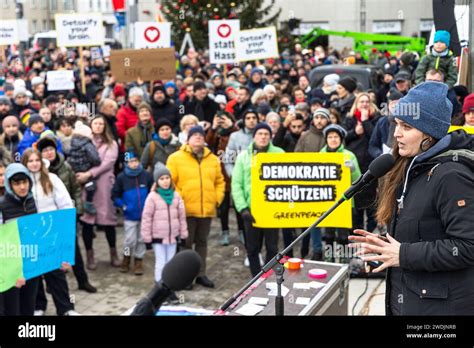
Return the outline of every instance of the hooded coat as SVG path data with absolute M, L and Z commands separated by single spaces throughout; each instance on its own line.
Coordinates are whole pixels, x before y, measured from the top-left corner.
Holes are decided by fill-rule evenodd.
M 391 222 L 388 227 L 390 233 L 400 244 L 399 259 L 400 267 L 388 268 L 386 287 L 386 311 L 388 315 L 474 315 L 474 143 L 473 138 L 461 130 L 447 135 L 427 151 L 413 158 L 406 172 L 404 182 L 398 189 L 398 208 L 394 207 Z

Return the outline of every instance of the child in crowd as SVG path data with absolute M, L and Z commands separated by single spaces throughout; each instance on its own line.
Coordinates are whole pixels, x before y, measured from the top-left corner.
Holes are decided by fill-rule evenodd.
M 90 170 L 93 167 L 100 165 L 101 161 L 97 150 L 92 141 L 92 129 L 80 121 L 76 121 L 72 137 L 70 148 L 70 153 L 67 161 L 71 166 L 75 173 L 86 172 Z M 84 211 L 90 214 L 95 215 L 97 212 L 96 208 L 93 203 L 93 199 L 96 189 L 95 180 L 91 180 L 84 184 L 86 193 L 86 199 L 83 204 Z
M 146 251 L 146 247 L 140 232 L 140 220 L 147 196 L 153 183 L 152 176 L 144 169 L 135 153 L 131 149 L 125 153 L 125 167 L 123 172 L 119 174 L 113 188 L 112 195 L 115 206 L 124 210 L 124 230 L 125 234 L 124 247 L 124 255 L 121 267 L 119 272 L 127 273 L 130 267 L 131 257 L 134 256 L 134 275 L 143 275 L 143 258 Z
M 155 185 L 145 201 L 145 205 L 142 216 L 141 232 L 144 242 L 148 244 L 152 244 L 155 256 L 155 281 L 160 282 L 162 272 L 165 265 L 175 255 L 178 241 L 182 241 L 188 237 L 188 232 L 184 202 L 172 183 L 170 171 L 163 165 L 159 165 L 155 167 L 154 176 Z M 173 294 L 170 298 L 171 302 L 176 303 L 178 298 Z
M 20 131 L 20 122 L 16 116 L 7 116 L 3 119 L 2 124 L 3 132 L 0 136 L 0 146 L 3 146 L 13 159 L 18 163 L 20 159 L 17 149 L 19 144 L 23 137 L 22 133 Z
M 69 156 L 71 145 L 73 130 L 73 119 L 65 117 L 63 117 L 58 120 L 58 128 L 56 132 L 57 137 L 59 138 L 63 146 L 63 151 L 66 158 Z
M 434 42 L 431 52 L 423 57 L 417 67 L 415 73 L 415 81 L 417 85 L 425 81 L 426 74 L 429 70 L 433 69 L 441 71 L 445 77 L 445 82 L 451 89 L 457 81 L 457 73 L 456 60 L 452 53 L 449 51 L 450 43 L 450 32 L 443 30 L 437 30 L 435 34 L 433 42 Z

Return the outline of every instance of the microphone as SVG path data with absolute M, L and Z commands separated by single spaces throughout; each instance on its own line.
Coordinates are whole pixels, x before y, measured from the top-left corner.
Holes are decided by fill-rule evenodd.
M 378 157 L 370 163 L 369 168 L 366 173 L 353 183 L 351 187 L 344 193 L 343 197 L 348 200 L 361 191 L 363 188 L 374 180 L 379 178 L 383 176 L 392 169 L 395 164 L 395 159 L 391 154 L 387 153 L 382 155 Z
M 351 186 L 338 201 L 321 216 L 282 251 L 278 253 L 262 267 L 261 271 L 256 275 L 243 287 L 238 291 L 221 306 L 220 310 L 225 311 L 253 284 L 263 275 L 271 269 L 299 242 L 312 231 L 311 230 L 317 226 L 339 206 L 347 200 L 351 198 L 364 187 L 375 179 L 383 176 L 392 169 L 395 163 L 394 157 L 390 154 L 384 154 L 372 161 L 367 172 L 356 181 Z
M 165 300 L 170 296 L 172 292 L 182 290 L 191 284 L 199 272 L 202 261 L 199 255 L 194 250 L 187 250 L 177 253 L 163 268 L 161 281 L 143 298 L 138 302 L 130 315 L 133 316 L 154 316 Z

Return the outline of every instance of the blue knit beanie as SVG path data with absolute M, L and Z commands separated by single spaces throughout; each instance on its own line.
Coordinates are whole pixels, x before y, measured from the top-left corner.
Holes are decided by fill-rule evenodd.
M 447 31 L 443 30 L 439 30 L 435 32 L 434 40 L 433 42 L 435 43 L 440 41 L 446 44 L 446 45 L 449 49 L 450 43 L 450 33 Z
M 447 134 L 450 124 L 453 105 L 447 97 L 448 87 L 444 83 L 428 81 L 420 84 L 409 90 L 408 94 L 404 97 L 400 99 L 398 104 L 396 104 L 393 116 L 408 124 L 422 132 L 436 139 L 441 139 Z

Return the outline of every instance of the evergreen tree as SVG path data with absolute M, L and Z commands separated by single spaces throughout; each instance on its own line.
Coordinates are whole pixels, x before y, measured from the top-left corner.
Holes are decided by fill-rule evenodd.
M 273 14 L 275 0 L 272 0 L 268 5 L 264 6 L 264 0 L 235 0 L 231 1 L 227 0 L 163 0 L 161 7 L 162 12 L 167 21 L 171 22 L 172 28 L 172 38 L 178 50 L 181 45 L 182 41 L 186 32 L 189 32 L 191 36 L 196 49 L 204 48 L 208 48 L 208 20 L 231 19 L 240 19 L 240 30 L 276 25 L 281 9 L 279 9 Z

